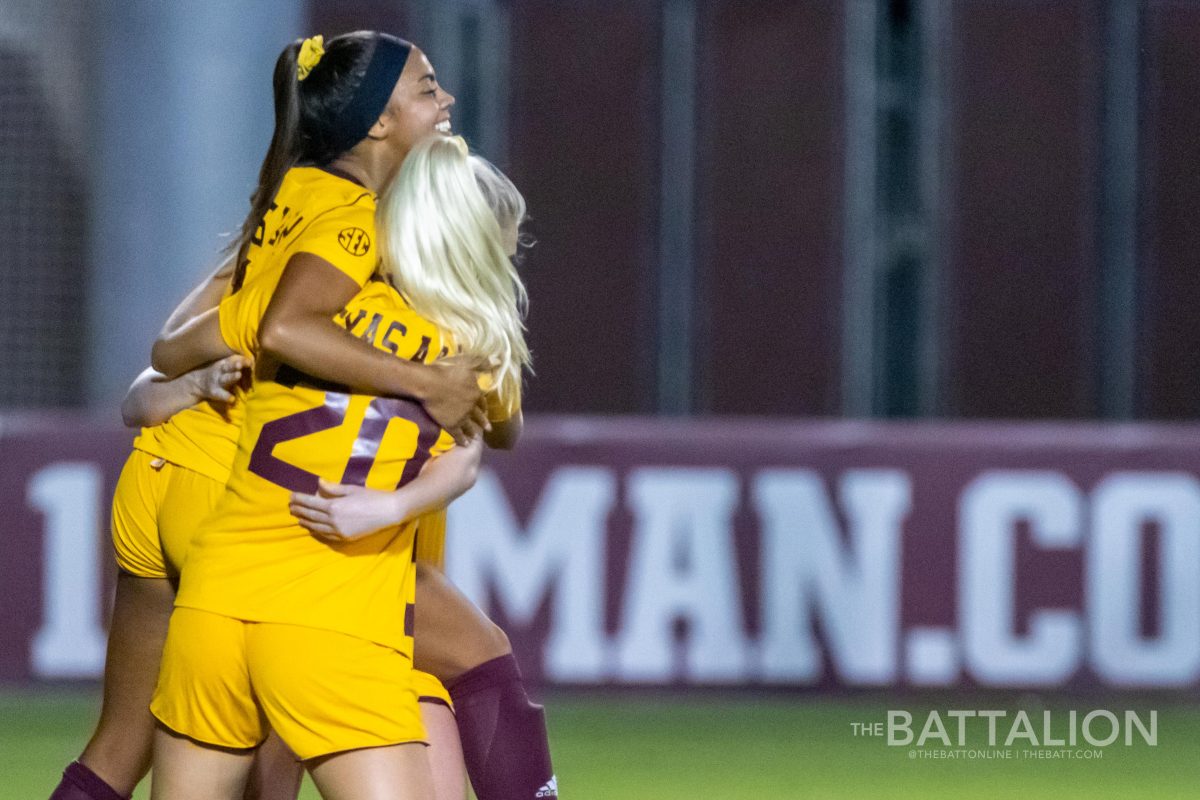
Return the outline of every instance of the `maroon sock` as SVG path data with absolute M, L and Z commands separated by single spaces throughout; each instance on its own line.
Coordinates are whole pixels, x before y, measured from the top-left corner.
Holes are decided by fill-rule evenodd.
M 120 794 L 86 766 L 77 761 L 72 763 L 65 769 L 61 782 L 51 795 L 49 800 L 128 800 L 125 796 Z
M 545 800 L 559 796 L 551 761 L 544 711 L 541 706 L 531 703 L 525 691 L 515 657 L 508 654 L 475 667 L 446 685 L 452 698 L 469 779 L 479 800 Z

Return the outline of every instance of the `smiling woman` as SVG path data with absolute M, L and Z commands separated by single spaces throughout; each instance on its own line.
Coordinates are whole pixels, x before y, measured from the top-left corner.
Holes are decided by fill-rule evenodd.
M 484 431 L 489 446 L 512 446 L 512 435 L 497 436 L 475 378 L 485 359 L 477 354 L 422 365 L 419 359 L 398 360 L 380 352 L 333 320 L 361 287 L 378 259 L 373 215 L 374 193 L 388 185 L 418 139 L 438 138 L 448 128 L 454 98 L 441 88 L 431 65 L 418 48 L 382 34 L 349 34 L 325 44 L 295 45 L 297 52 L 276 71 L 276 131 L 253 202 L 263 212 L 253 227 L 248 219 L 239 241 L 231 294 L 214 307 L 182 324 L 168 324 L 154 347 L 153 362 L 171 375 L 233 352 L 254 358 L 256 378 L 283 382 L 283 375 L 305 376 L 372 395 L 412 401 L 462 445 Z M 534 780 L 534 789 L 545 789 L 552 773 L 544 717 L 529 701 L 507 637 L 435 569 L 419 569 L 416 589 L 425 617 L 456 621 L 450 635 L 420 634 L 422 664 L 451 690 L 456 707 L 483 709 L 477 716 L 458 714 L 457 727 L 466 742 L 466 768 L 481 800 L 502 797 L 507 780 Z M 327 154 L 352 137 L 317 113 L 343 114 L 365 137 L 350 149 L 331 157 Z M 363 38 L 379 37 L 365 66 L 345 53 Z M 368 126 L 356 107 L 364 93 L 373 98 L 379 116 Z M 498 742 L 519 742 L 520 753 L 506 758 L 490 757 Z M 361 85 L 352 92 L 325 88 L 338 74 Z M 404 68 L 380 80 L 379 60 Z M 427 520 L 423 541 L 436 535 L 437 522 Z M 300 71 L 299 52 L 304 52 L 304 79 L 291 77 Z M 449 713 L 446 687 L 437 690 Z M 311 199 L 324 191 L 329 195 L 318 203 Z

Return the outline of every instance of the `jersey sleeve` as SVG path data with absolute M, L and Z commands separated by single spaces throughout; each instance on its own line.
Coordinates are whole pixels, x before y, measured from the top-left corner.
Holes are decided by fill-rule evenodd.
M 495 423 L 505 422 L 518 414 L 521 409 L 521 395 L 519 386 L 513 397 L 502 399 L 501 393 L 495 383 L 494 373 L 483 372 L 478 375 L 477 382 L 480 389 L 484 394 L 486 415 L 489 421 Z
M 373 203 L 360 202 L 327 210 L 314 220 L 288 247 L 288 254 L 307 253 L 314 255 L 328 262 L 352 279 L 361 287 L 365 284 L 375 271 L 378 255 L 375 232 Z
M 521 398 L 519 393 L 505 402 L 501 399 L 499 391 L 488 391 L 485 395 L 486 413 L 489 421 L 495 423 L 505 422 L 521 411 Z
M 253 324 L 251 318 L 259 304 L 253 303 L 255 292 L 252 286 L 244 286 L 240 290 L 223 298 L 218 307 L 218 316 L 220 333 L 225 343 L 231 350 L 244 355 L 251 355 L 256 352 L 257 342 L 253 340 L 258 326 Z

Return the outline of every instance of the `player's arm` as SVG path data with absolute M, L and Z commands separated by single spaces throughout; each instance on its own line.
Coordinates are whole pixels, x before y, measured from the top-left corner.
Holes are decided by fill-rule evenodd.
M 170 314 L 152 348 L 151 366 L 168 378 L 175 378 L 234 353 L 220 338 L 217 307 L 225 293 L 233 273 L 235 255 L 230 255 L 207 279 L 195 287 Z
M 220 332 L 219 308 L 213 307 L 191 318 L 169 331 L 165 328 L 153 344 L 151 354 L 151 366 L 168 378 L 176 378 L 201 366 L 236 354 L 225 342 Z
M 149 427 L 161 424 L 176 413 L 203 401 L 222 403 L 232 402 L 234 398 L 232 391 L 240 379 L 244 368 L 249 366 L 249 360 L 239 355 L 234 355 L 171 379 L 151 368 L 144 370 L 132 383 L 121 405 L 121 413 L 125 425 L 129 427 Z
M 173 311 L 164 324 L 162 333 L 167 334 L 173 332 L 196 316 L 217 306 L 225 292 L 233 273 L 236 255 L 230 254 L 207 279 L 195 287 Z
M 303 527 L 318 538 L 328 542 L 343 542 L 361 538 L 381 530 L 390 528 L 446 506 L 473 486 L 478 475 L 483 445 L 477 437 L 467 446 L 454 448 L 428 461 L 418 476 L 402 487 L 392 492 L 332 483 L 320 480 L 317 494 L 292 493 L 289 509 Z
M 332 319 L 361 289 L 351 277 L 315 254 L 300 252 L 290 258 L 265 312 L 258 332 L 261 352 L 313 376 L 345 385 L 369 394 L 411 398 L 421 402 L 431 417 L 463 444 L 487 427 L 486 415 L 479 403 L 481 395 L 473 365 L 460 363 L 425 365 L 396 358 L 351 335 Z

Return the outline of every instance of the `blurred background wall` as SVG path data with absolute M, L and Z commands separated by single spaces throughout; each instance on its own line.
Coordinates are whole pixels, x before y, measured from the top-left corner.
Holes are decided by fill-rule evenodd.
M 150 341 L 171 307 L 216 259 L 224 234 L 238 226 L 271 130 L 270 67 L 282 44 L 299 34 L 376 27 L 399 32 L 426 48 L 445 85 L 458 96 L 454 124 L 476 148 L 510 172 L 528 197 L 537 244 L 525 260 L 537 373 L 527 397 L 531 411 L 809 416 L 1181 419 L 1200 412 L 1198 228 L 1190 222 L 1199 197 L 1200 6 L 1176 0 L 869 0 L 735 3 L 724 0 L 356 0 L 349 2 L 76 3 L 20 0 L 0 7 L 0 52 L 10 78 L 0 90 L 0 218 L 9 234 L 0 322 L 0 405 L 9 408 L 88 405 L 110 410 L 147 358 Z
M 116 406 L 172 306 L 218 262 L 226 233 L 239 227 L 272 127 L 270 84 L 273 59 L 293 37 L 375 28 L 401 33 L 424 48 L 456 102 L 454 128 L 513 177 L 528 199 L 535 245 L 524 261 L 536 375 L 527 384 L 528 429 L 514 454 L 491 454 L 475 488 L 450 507 L 447 573 L 507 631 L 527 677 L 555 691 L 578 689 L 595 716 L 573 714 L 570 697 L 551 698 L 556 764 L 573 797 L 748 797 L 1192 797 L 1198 780 L 1200 665 L 1200 255 L 1200 1 L 1189 0 L 54 0 L 4 0 L 0 23 L 0 435 L 0 796 L 40 797 L 82 743 L 96 706 L 92 683 L 71 702 L 72 682 L 100 677 L 114 577 L 107 508 L 133 433 L 121 425 Z M 913 757 L 849 731 L 919 701 L 1048 711 L 1087 705 L 1162 706 L 1162 747 L 1108 749 L 1103 764 L 912 765 Z M 688 710 L 735 686 L 739 697 L 697 717 Z
M 175 303 L 217 262 L 224 234 L 240 224 L 254 176 L 272 128 L 270 70 L 280 47 L 302 29 L 307 11 L 299 4 L 274 0 L 250 4 L 231 2 L 79 2 L 18 0 L 0 6 L 0 55 L 7 67 L 0 102 L 0 219 L 8 236 L 0 305 L 0 405 L 12 408 L 40 408 L 86 404 L 110 410 L 148 360 L 147 345 Z
M 0 352 L 0 405 L 11 408 L 49 403 L 73 406 L 86 400 L 83 384 L 86 291 L 83 283 L 90 265 L 85 240 L 89 210 L 86 154 L 91 130 L 82 111 L 86 104 L 83 24 L 70 13 L 70 4 L 18 0 L 0 9 L 0 61 L 5 77 L 0 93 L 0 225 L 6 236 L 5 256 L 0 262 Z

